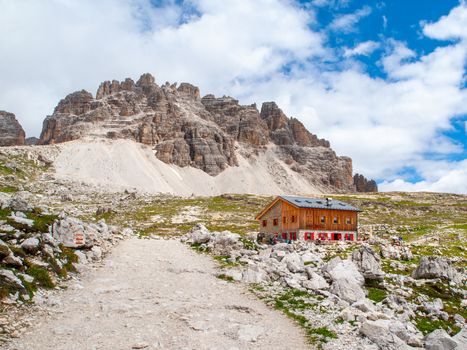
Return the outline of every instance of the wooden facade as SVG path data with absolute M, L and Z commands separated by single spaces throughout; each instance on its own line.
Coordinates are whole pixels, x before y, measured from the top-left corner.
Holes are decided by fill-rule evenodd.
M 357 228 L 358 222 L 358 209 L 354 208 L 353 209 L 317 208 L 301 207 L 290 202 L 281 197 L 277 197 L 274 201 L 269 204 L 256 218 L 260 224 L 260 232 L 266 235 L 275 237 L 286 240 L 345 240 L 352 241 L 357 240 L 358 236 Z

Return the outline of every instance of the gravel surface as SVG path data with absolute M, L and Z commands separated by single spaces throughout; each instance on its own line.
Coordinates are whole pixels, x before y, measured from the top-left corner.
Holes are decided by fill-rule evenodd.
M 176 240 L 151 240 L 132 238 L 121 243 L 104 262 L 103 266 L 85 273 L 79 282 L 72 283 L 66 291 L 57 293 L 52 306 L 48 306 L 48 316 L 39 317 L 33 326 L 6 348 L 11 349 L 76 349 L 280 349 L 306 349 L 310 347 L 306 342 L 302 331 L 282 314 L 269 308 L 245 289 L 244 285 L 226 282 L 215 277 L 216 265 L 209 257 L 198 254 Z

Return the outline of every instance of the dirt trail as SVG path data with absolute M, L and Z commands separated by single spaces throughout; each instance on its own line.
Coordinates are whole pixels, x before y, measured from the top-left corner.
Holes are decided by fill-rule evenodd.
M 256 349 L 308 349 L 301 330 L 282 314 L 268 308 L 248 292 L 243 285 L 225 282 L 215 277 L 215 263 L 208 257 L 195 253 L 176 240 L 144 240 L 133 238 L 121 243 L 106 260 L 103 266 L 84 274 L 83 278 L 58 295 L 54 306 L 50 306 L 49 315 L 37 319 L 34 326 L 12 343 L 8 345 L 8 349 L 73 349 L 77 350 L 102 349 Z

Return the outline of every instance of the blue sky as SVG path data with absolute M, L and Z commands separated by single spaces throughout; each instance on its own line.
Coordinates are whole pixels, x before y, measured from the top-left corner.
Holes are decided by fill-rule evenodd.
M 423 23 L 430 22 L 436 22 L 440 17 L 448 15 L 452 9 L 459 5 L 459 0 L 418 0 L 364 1 L 360 0 L 348 1 L 335 1 L 323 1 L 323 5 L 314 6 L 311 1 L 299 1 L 302 8 L 315 10 L 317 21 L 311 26 L 320 30 L 326 30 L 337 18 L 361 12 L 362 16 L 351 30 L 329 31 L 327 37 L 328 45 L 335 48 L 342 47 L 352 47 L 364 42 L 371 41 L 377 43 L 381 43 L 391 39 L 403 42 L 420 57 L 431 53 L 439 47 L 451 44 L 453 40 L 436 40 L 423 35 L 422 28 Z M 447 138 L 460 147 L 457 151 L 443 154 L 438 154 L 436 149 L 427 150 L 423 155 L 426 159 L 454 161 L 461 161 L 466 159 L 467 141 L 467 127 L 466 123 L 467 117 L 464 113 L 459 115 L 453 115 L 447 128 L 437 130 L 437 135 Z M 385 54 L 383 44 L 367 55 L 360 55 L 354 56 L 363 66 L 366 73 L 373 78 L 388 79 L 387 74 L 381 64 L 381 58 Z M 411 183 L 424 180 L 414 166 L 403 166 L 395 173 Z M 330 63 L 331 69 L 338 69 L 339 61 Z M 378 182 L 383 182 L 384 178 L 379 178 Z M 462 86 L 466 88 L 466 79 Z
M 44 117 L 52 112 L 58 101 L 72 91 L 84 89 L 94 93 L 101 81 L 112 79 L 137 78 L 144 72 L 152 72 L 158 83 L 187 81 L 199 86 L 202 94 L 231 95 L 246 104 L 275 100 L 286 114 L 300 119 L 310 131 L 329 140 L 337 154 L 351 156 L 355 171 L 376 179 L 383 190 L 436 191 L 467 193 L 466 119 L 467 109 L 466 71 L 467 49 L 467 6 L 462 0 L 385 0 L 379 1 L 343 0 L 222 0 L 83 0 L 79 1 L 53 0 L 45 2 L 0 0 L 0 43 L 2 50 L 0 57 L 0 108 L 15 113 L 29 135 L 39 135 Z

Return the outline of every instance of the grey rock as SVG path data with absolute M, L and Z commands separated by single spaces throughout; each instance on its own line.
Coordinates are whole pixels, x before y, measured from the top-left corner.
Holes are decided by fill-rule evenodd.
M 355 284 L 359 286 L 363 286 L 365 280 L 363 276 L 359 271 L 355 263 L 350 260 L 343 260 L 339 257 L 334 257 L 336 258 L 331 259 L 327 264 L 323 266 L 322 270 L 324 274 L 330 276 L 331 280 L 336 281 L 344 279 Z
M 341 278 L 334 281 L 331 286 L 330 292 L 338 296 L 342 299 L 349 302 L 349 303 L 353 303 L 364 298 L 365 298 L 365 293 L 359 284 L 357 284 L 353 279 Z
M 14 275 L 12 271 L 4 269 L 0 269 L 0 282 L 5 285 L 21 290 L 24 290 L 24 287 L 20 279 Z
M 295 273 L 299 272 L 303 272 L 305 267 L 298 253 L 294 252 L 295 253 L 291 253 L 287 254 L 282 260 L 281 263 L 286 265 L 290 272 Z
M 372 301 L 366 298 L 362 298 L 364 299 L 361 299 L 352 304 L 352 307 L 356 308 L 366 313 L 367 312 L 372 312 L 376 310 L 376 308 Z
M 436 256 L 425 256 L 421 258 L 419 265 L 413 273 L 412 277 L 416 279 L 427 279 L 442 278 L 458 283 L 462 282 L 462 277 L 448 261 L 444 258 Z
M 401 339 L 395 334 L 390 332 L 390 327 L 391 321 L 387 320 L 378 320 L 374 321 L 368 321 L 364 322 L 360 328 L 359 333 L 369 338 L 373 342 L 378 345 L 380 349 L 389 350 L 407 350 L 411 348 Z
M 365 278 L 369 279 L 382 280 L 385 275 L 381 268 L 381 264 L 379 256 L 368 246 L 363 246 L 358 250 L 354 251 L 352 255 L 352 261 L 357 265 L 358 269 L 362 274 Z
M 207 243 L 210 241 L 211 237 L 211 232 L 202 224 L 196 224 L 188 233 L 181 238 L 182 241 L 192 244 L 200 244 Z
M 304 288 L 311 290 L 324 290 L 329 289 L 329 285 L 325 279 L 320 275 L 313 271 L 308 271 L 307 269 L 307 274 L 309 278 L 309 280 L 303 281 L 302 284 Z
M 39 250 L 40 240 L 34 237 L 30 237 L 32 238 L 28 238 L 21 243 L 21 248 L 27 252 L 32 254 L 36 253 Z
M 454 336 L 451 338 L 457 343 L 457 347 L 456 350 L 458 350 L 467 349 L 467 327 L 465 326 L 464 326 L 459 333 L 458 333 Z
M 32 208 L 23 196 L 22 194 L 18 193 L 13 196 L 12 197 L 10 201 L 9 206 L 13 211 L 29 212 L 33 209 Z
M 443 329 L 438 329 L 428 334 L 425 338 L 425 346 L 426 350 L 452 350 L 457 348 L 458 343 L 450 337 L 448 333 Z
M 98 231 L 90 225 L 88 225 L 77 219 L 69 217 L 66 217 L 62 219 L 54 222 L 52 226 L 52 235 L 55 240 L 62 244 L 66 247 L 71 248 L 79 248 L 84 247 L 91 248 L 98 235 Z
M 21 258 L 20 257 L 16 257 L 13 253 L 11 253 L 6 257 L 4 258 L 2 262 L 7 266 L 15 267 L 19 267 L 23 266 L 23 263 Z

